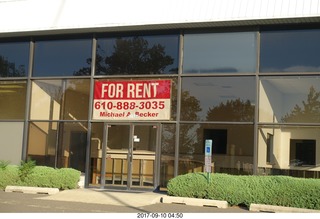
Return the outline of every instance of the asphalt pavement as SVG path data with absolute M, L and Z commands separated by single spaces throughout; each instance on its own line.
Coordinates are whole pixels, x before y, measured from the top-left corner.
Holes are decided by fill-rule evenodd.
M 200 214 L 202 218 L 215 212 L 215 216 L 223 217 L 234 216 L 247 218 L 259 214 L 259 217 L 266 215 L 270 215 L 271 211 L 251 211 L 250 209 L 237 206 L 229 206 L 221 205 L 220 201 L 215 207 L 216 202 L 205 202 L 211 200 L 204 200 L 184 198 L 172 197 L 168 196 L 166 192 L 119 190 L 83 188 L 66 190 L 51 194 L 46 194 L 42 192 L 34 193 L 29 190 L 6 191 L 0 191 L 0 218 L 10 218 L 13 213 L 33 213 L 32 219 L 39 215 L 34 213 L 52 213 L 49 215 L 56 213 L 76 213 L 77 217 L 81 217 L 78 213 L 101 213 L 116 214 L 120 213 L 128 216 L 127 214 L 134 218 L 155 218 L 159 219 L 178 218 L 188 218 L 187 215 L 193 218 Z M 320 216 L 320 213 L 308 214 L 309 217 L 315 216 L 315 218 Z M 287 213 L 291 213 L 295 211 L 288 210 Z

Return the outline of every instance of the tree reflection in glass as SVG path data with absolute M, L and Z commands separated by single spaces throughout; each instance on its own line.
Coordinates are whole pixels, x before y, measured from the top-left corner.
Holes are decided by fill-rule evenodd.
M 229 121 L 244 122 L 253 121 L 254 119 L 254 107 L 249 100 L 244 101 L 239 98 L 238 99 L 232 100 L 227 100 L 225 103 L 221 102 L 218 106 L 210 107 L 207 113 L 207 121 Z
M 309 122 L 316 123 L 320 122 L 320 92 L 317 92 L 315 88 L 311 85 L 306 101 L 302 101 L 302 106 L 299 106 L 297 103 L 294 107 L 291 112 L 282 117 L 281 121 L 284 122 L 297 122 L 295 123 L 302 122 Z
M 166 48 L 165 44 L 161 43 L 156 40 L 151 41 L 149 37 L 137 36 L 133 37 L 110 39 L 103 39 L 98 41 L 96 62 L 96 74 L 101 75 L 131 75 L 154 74 L 177 73 L 177 66 L 174 61 L 177 59 L 177 51 L 171 52 L 172 48 Z
M 1 56 L 0 57 L 0 77 L 21 77 L 26 76 L 26 67 L 23 65 L 15 66 L 17 65 L 13 62 L 9 62 L 5 57 Z
M 181 120 L 188 121 L 211 121 L 254 122 L 255 96 L 255 91 L 254 78 L 252 77 L 184 77 L 182 81 L 182 87 L 183 91 L 189 92 L 189 96 L 196 100 L 199 108 L 196 112 L 196 116 L 190 116 L 184 111 L 192 106 L 195 101 L 188 103 L 181 102 Z

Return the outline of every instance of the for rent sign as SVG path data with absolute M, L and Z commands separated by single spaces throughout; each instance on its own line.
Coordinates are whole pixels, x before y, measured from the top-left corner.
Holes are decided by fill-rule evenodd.
M 136 81 L 96 81 L 94 89 L 93 119 L 102 120 L 170 120 L 171 96 L 171 80 L 138 80 Z

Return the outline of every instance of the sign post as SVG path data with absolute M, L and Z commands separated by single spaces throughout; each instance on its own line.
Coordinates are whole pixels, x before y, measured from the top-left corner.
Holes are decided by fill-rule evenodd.
M 206 139 L 205 142 L 205 172 L 207 173 L 207 177 L 208 183 L 210 183 L 210 179 L 212 163 L 211 158 L 212 160 L 212 140 L 210 139 Z

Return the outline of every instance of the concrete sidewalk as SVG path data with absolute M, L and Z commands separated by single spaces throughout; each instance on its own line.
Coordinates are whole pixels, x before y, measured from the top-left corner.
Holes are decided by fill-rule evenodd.
M 181 204 L 197 206 L 210 206 L 220 208 L 229 208 L 228 203 L 225 201 L 211 200 L 180 197 L 174 197 L 166 195 L 166 193 L 162 192 L 155 192 L 147 191 L 149 192 L 135 191 L 116 191 L 100 189 L 76 189 L 70 190 L 61 191 L 52 195 L 40 198 L 45 200 L 66 201 L 78 202 L 99 204 L 120 205 L 120 206 L 127 205 L 131 205 L 135 207 L 139 207 L 158 203 L 177 204 Z
M 165 195 L 162 193 L 149 192 L 121 191 L 113 191 L 101 189 L 85 189 L 81 188 L 79 189 L 65 190 L 55 194 L 39 198 L 39 199 L 61 201 L 66 201 L 87 203 L 100 204 L 117 205 L 121 206 L 126 205 L 130 205 L 135 207 L 139 207 L 153 204 L 157 203 L 161 203 L 161 198 Z

